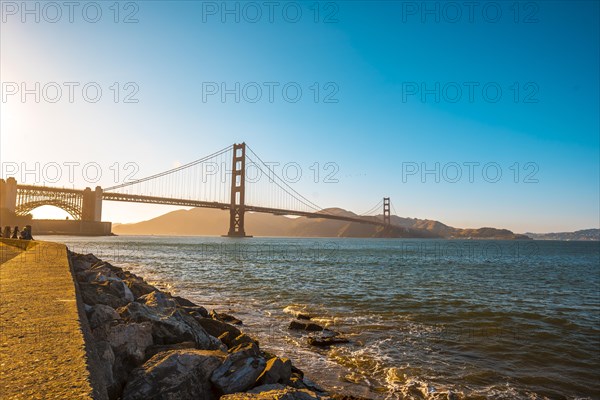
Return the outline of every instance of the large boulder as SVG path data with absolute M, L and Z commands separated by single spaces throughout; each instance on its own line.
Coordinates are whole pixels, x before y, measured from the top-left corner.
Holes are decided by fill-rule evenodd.
M 83 302 L 89 305 L 104 304 L 116 309 L 126 305 L 130 302 L 121 296 L 122 291 L 117 288 L 118 285 L 112 285 L 107 281 L 104 282 L 82 282 L 78 283 Z
M 217 338 L 229 349 L 234 348 L 242 344 L 251 343 L 255 343 L 258 347 L 259 343 L 258 340 L 254 339 L 248 335 L 242 333 L 235 337 L 235 333 L 231 331 L 226 331 Z
M 107 339 L 111 346 L 115 354 L 120 355 L 120 358 L 127 358 L 131 360 L 133 364 L 141 364 L 145 359 L 145 353 L 147 348 L 153 344 L 152 329 L 152 325 L 147 322 L 142 323 L 137 323 L 119 324 L 111 327 Z
M 212 373 L 211 381 L 221 394 L 226 394 L 244 391 L 254 386 L 257 379 L 264 370 L 266 363 L 265 359 L 260 355 L 260 351 L 255 343 L 248 343 L 229 350 L 229 354 L 223 364 Z
M 120 365 L 122 361 L 117 359 L 109 342 L 105 341 L 97 341 L 95 344 L 97 353 L 99 360 L 99 365 L 103 380 L 106 386 L 109 399 L 113 400 L 119 398 L 122 390 L 122 386 L 125 381 L 129 371 L 125 369 Z
M 295 330 L 314 331 L 321 331 L 325 328 L 317 324 L 309 322 L 307 322 L 292 320 L 289 326 L 290 331 L 291 330 Z
M 193 350 L 176 350 L 156 354 L 141 367 L 134 370 L 131 375 L 129 380 L 124 389 L 122 400 L 165 400 L 169 399 L 186 400 L 192 400 L 203 399 L 210 400 L 218 398 L 212 391 L 210 377 L 214 370 L 218 368 L 223 361 L 225 354 L 219 351 Z
M 328 347 L 333 345 L 349 343 L 349 339 L 341 336 L 309 336 L 307 339 L 308 344 L 313 346 L 320 347 Z
M 349 339 L 341 336 L 339 332 L 334 331 L 327 329 L 325 329 L 319 332 L 314 332 L 310 334 L 307 339 L 308 344 L 319 347 L 328 347 L 332 345 L 349 343 Z
M 268 391 L 264 391 L 257 393 L 238 393 L 226 395 L 221 397 L 220 400 L 271 400 L 275 399 L 280 400 L 323 400 L 328 398 L 320 395 L 307 389 L 299 389 L 287 387 L 288 388 Z
M 189 300 L 182 297 L 177 296 L 173 296 L 173 298 L 180 307 L 186 311 L 191 315 L 195 317 L 200 317 L 209 318 L 209 314 L 207 310 L 203 307 L 196 304 Z
M 161 352 L 175 350 L 196 349 L 196 343 L 192 341 L 184 342 L 174 344 L 164 345 L 155 345 L 149 346 L 146 350 L 145 358 L 148 359 Z
M 122 268 L 114 266 L 111 264 L 107 262 L 103 261 L 97 263 L 92 266 L 92 269 L 101 269 L 105 271 L 110 271 L 110 273 L 122 279 L 123 277 L 124 272 Z
M 241 331 L 237 328 L 227 323 L 217 320 L 210 318 L 205 318 L 197 317 L 196 319 L 199 324 L 204 328 L 206 332 L 215 337 L 218 337 L 222 335 L 227 332 L 234 338 L 240 335 Z
M 69 254 L 73 268 L 76 273 L 82 271 L 89 269 L 92 265 L 100 261 L 96 256 L 90 253 L 85 255 L 69 252 Z
M 286 358 L 273 357 L 267 361 L 265 368 L 263 372 L 257 380 L 257 385 L 268 385 L 280 383 L 281 384 L 286 384 L 289 382 L 292 372 L 292 365 L 290 360 Z
M 115 362 L 115 356 L 111 346 L 107 341 L 98 341 L 94 343 L 96 347 L 96 352 L 98 356 L 100 369 L 102 373 L 104 381 L 106 384 L 107 388 L 111 387 L 114 383 L 113 370 L 113 366 Z
M 205 307 L 199 306 L 181 306 L 181 308 L 191 315 L 197 318 L 209 318 L 209 314 Z
M 108 280 L 110 278 L 119 278 L 107 264 L 102 262 L 98 262 L 91 266 L 90 268 L 78 273 L 77 276 L 79 281 L 85 281 L 90 282 L 94 281 L 101 282 Z
M 179 306 L 184 307 L 198 307 L 198 305 L 187 299 L 179 296 L 173 296 L 173 298 Z
M 107 278 L 109 285 L 111 291 L 116 294 L 123 299 L 128 303 L 134 301 L 135 299 L 134 295 L 124 281 L 118 278 Z
M 326 391 L 317 384 L 308 378 L 296 372 L 294 372 L 295 368 L 292 366 L 293 371 L 290 379 L 287 385 L 299 389 L 306 389 L 310 391 L 317 393 L 323 393 Z
M 106 340 L 110 331 L 111 327 L 123 321 L 114 308 L 103 304 L 96 304 L 90 308 L 88 318 L 93 335 L 96 340 L 101 341 Z
M 135 302 L 133 302 L 117 310 L 123 319 L 130 322 L 150 322 L 152 325 L 152 334 L 156 344 L 173 344 L 188 341 L 194 341 L 199 349 L 216 349 L 221 348 L 222 344 L 218 339 L 208 334 L 196 319 L 177 307 L 176 302 L 165 294 L 157 291 L 155 291 L 140 298 Z
M 152 308 L 157 309 L 174 309 L 178 306 L 176 301 L 172 297 L 165 293 L 159 291 L 155 291 L 141 297 L 138 301 Z
M 115 309 L 109 306 L 102 304 L 97 304 L 91 307 L 91 312 L 89 318 L 90 328 L 95 329 L 103 326 L 107 324 L 110 325 L 114 323 L 118 323 L 121 319 L 120 315 L 116 311 Z
M 157 288 L 149 284 L 143 279 L 135 275 L 128 272 L 123 273 L 123 280 L 131 291 L 136 299 L 153 292 L 158 290 Z
M 213 309 L 210 313 L 210 317 L 214 319 L 219 321 L 236 325 L 242 325 L 243 323 L 242 321 L 231 315 L 224 313 L 219 313 L 214 310 Z
M 247 391 L 246 393 L 255 394 L 257 394 L 262 392 L 266 392 L 276 390 L 280 390 L 285 389 L 286 386 L 282 384 L 264 384 L 266 385 L 257 386 Z

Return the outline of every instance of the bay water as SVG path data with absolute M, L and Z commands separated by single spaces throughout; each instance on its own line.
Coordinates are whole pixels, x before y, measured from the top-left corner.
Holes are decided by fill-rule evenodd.
M 600 399 L 600 244 L 595 242 L 313 238 L 252 238 L 129 236 L 91 238 L 87 237 L 49 236 L 35 239 L 65 242 L 73 252 L 92 253 L 108 262 L 134 272 L 160 288 L 217 311 L 229 313 L 244 321 L 243 330 L 259 339 L 262 348 L 289 358 L 319 385 L 345 393 L 376 399 L 432 398 L 461 398 Z M 349 337 L 351 343 L 322 349 L 310 346 L 303 334 L 287 329 L 297 312 L 310 314 L 315 322 Z

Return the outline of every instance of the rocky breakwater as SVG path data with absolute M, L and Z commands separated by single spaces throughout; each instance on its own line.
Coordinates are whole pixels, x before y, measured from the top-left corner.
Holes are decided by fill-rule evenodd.
M 99 377 L 109 399 L 136 400 L 169 399 L 223 399 L 227 400 L 246 399 L 351 399 L 346 397 L 328 393 L 305 379 L 302 371 L 294 367 L 291 361 L 261 350 L 258 341 L 243 332 L 240 321 L 228 315 L 212 312 L 183 298 L 159 290 L 136 275 L 101 260 L 90 254 L 86 255 L 70 253 L 70 259 L 91 331 L 91 343 L 86 344 L 97 354 Z M 325 342 L 336 337 L 324 334 Z

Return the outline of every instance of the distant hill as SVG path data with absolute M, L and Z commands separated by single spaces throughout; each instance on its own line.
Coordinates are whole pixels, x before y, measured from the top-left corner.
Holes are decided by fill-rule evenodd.
M 468 229 L 453 228 L 438 221 L 407 218 L 392 216 L 391 221 L 396 227 L 389 232 L 385 232 L 383 227 L 379 226 L 320 218 L 310 218 L 304 217 L 294 218 L 258 213 L 245 213 L 245 225 L 247 233 L 256 236 L 309 237 L 355 237 L 359 238 L 394 237 L 417 238 L 461 238 L 484 239 L 530 239 L 526 236 L 515 234 L 509 230 L 490 228 Z M 177 210 L 146 221 L 130 224 L 113 224 L 114 234 L 131 235 L 172 235 L 195 236 L 203 235 L 216 236 L 226 234 L 229 222 L 229 215 L 227 211 L 203 208 L 196 208 L 188 210 Z M 332 208 L 321 211 L 325 213 L 350 216 L 358 216 L 354 213 L 338 208 Z M 383 216 L 369 217 L 381 220 Z
M 539 240 L 554 240 L 577 241 L 600 241 L 600 229 L 587 229 L 583 230 L 580 230 L 573 232 L 540 233 L 526 233 L 526 235 L 534 239 Z

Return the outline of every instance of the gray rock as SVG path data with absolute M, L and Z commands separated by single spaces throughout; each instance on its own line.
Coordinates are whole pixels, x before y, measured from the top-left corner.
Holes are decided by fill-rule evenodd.
M 101 341 L 107 340 L 111 327 L 116 324 L 122 322 L 121 318 L 117 312 L 110 306 L 102 304 L 97 304 L 92 306 L 88 318 L 93 335 L 96 340 Z
M 281 384 L 266 384 L 259 386 L 255 387 L 252 389 L 247 391 L 246 393 L 255 394 L 276 390 L 280 390 L 285 389 L 285 385 Z
M 105 381 L 109 386 L 114 383 L 113 372 L 113 367 L 115 360 L 115 356 L 111 346 L 107 341 L 98 341 L 95 343 L 96 347 L 96 351 L 101 365 L 101 369 L 103 373 Z
M 102 273 L 101 272 L 89 269 L 87 269 L 76 273 L 76 277 L 78 282 L 101 282 L 106 281 L 106 276 L 102 275 Z
M 138 301 L 152 308 L 159 309 L 173 309 L 177 308 L 177 302 L 173 298 L 166 294 L 159 291 L 155 291 L 150 293 L 139 298 Z
M 91 267 L 87 272 L 91 275 L 96 277 L 95 280 L 99 282 L 106 280 L 110 278 L 114 278 L 119 279 L 119 278 L 112 269 L 110 264 L 102 262 L 98 262 Z
M 180 307 L 191 315 L 195 317 L 198 317 L 209 318 L 209 314 L 205 307 L 199 306 L 192 306 L 194 307 L 186 306 L 182 306 Z
M 193 350 L 178 350 L 159 353 L 146 362 L 143 366 L 134 370 L 124 389 L 122 400 L 195 400 L 199 399 L 212 400 L 217 398 L 211 389 L 210 376 L 222 363 L 225 354 L 219 351 Z
M 293 320 L 290 324 L 289 327 L 290 330 L 295 330 L 314 331 L 322 331 L 324 328 L 314 323 L 309 322 L 305 322 Z
M 320 347 L 327 347 L 332 345 L 349 343 L 348 339 L 344 337 L 336 335 L 337 336 L 311 336 L 306 339 L 309 345 Z
M 297 389 L 306 389 L 313 392 L 318 393 L 324 393 L 325 390 L 307 377 L 303 377 L 302 374 L 297 373 L 293 372 L 288 384 L 288 385 Z
M 102 264 L 102 265 L 77 273 L 77 280 L 82 291 L 82 296 L 87 304 L 106 304 L 115 308 L 127 304 L 135 299 L 133 293 L 121 279 L 113 273 L 111 269 Z M 112 296 L 117 297 L 118 299 L 111 298 Z
M 114 266 L 113 265 L 109 263 L 104 261 L 101 261 L 93 265 L 92 264 L 92 269 L 99 269 L 105 271 L 109 271 L 115 275 L 113 276 L 116 276 L 122 279 L 123 275 L 122 275 L 124 272 L 122 268 Z
M 175 301 L 161 292 L 156 291 L 137 299 L 139 300 L 117 310 L 124 320 L 134 322 L 152 322 L 152 334 L 156 344 L 173 344 L 188 341 L 194 341 L 199 349 L 217 349 L 222 346 L 221 342 L 216 338 L 208 334 L 200 324 L 191 316 L 184 311 L 178 309 Z
M 117 399 L 120 395 L 122 382 L 125 378 L 123 377 L 119 378 L 114 372 L 116 358 L 111 346 L 107 341 L 98 341 L 95 343 L 96 347 L 96 351 L 99 359 L 100 367 L 104 380 L 109 398 L 110 399 Z
M 206 332 L 215 337 L 220 337 L 223 333 L 228 332 L 235 338 L 241 334 L 241 331 L 237 328 L 229 324 L 214 319 L 208 318 L 196 318 L 197 322 L 204 328 Z
M 109 285 L 112 292 L 116 292 L 118 296 L 125 300 L 128 303 L 132 302 L 136 299 L 133 294 L 125 282 L 118 278 L 108 278 Z
M 299 389 L 287 387 L 287 388 L 277 390 L 265 391 L 258 393 L 238 393 L 222 396 L 219 400 L 275 400 L 273 399 L 282 400 L 324 400 L 328 398 L 320 395 L 307 389 Z
M 97 257 L 90 253 L 85 255 L 69 252 L 72 264 L 75 272 L 79 272 L 91 268 L 92 265 L 100 261 Z
M 146 322 L 144 323 L 137 323 L 119 324 L 110 328 L 107 339 L 111 346 L 115 354 L 124 356 L 122 358 L 129 358 L 135 364 L 141 364 L 145 359 L 145 353 L 147 348 L 153 344 L 152 331 L 152 325 Z
M 102 326 L 106 324 L 110 325 L 114 322 L 120 322 L 121 318 L 114 308 L 103 304 L 97 304 L 93 306 L 92 305 L 89 320 L 91 330 Z
M 168 351 L 175 350 L 196 349 L 196 343 L 192 341 L 184 342 L 174 344 L 166 345 L 154 345 L 150 346 L 146 349 L 146 353 L 145 355 L 146 359 L 149 359 L 158 353 Z
M 308 343 L 313 346 L 323 347 L 327 347 L 332 345 L 337 344 L 349 343 L 351 341 L 344 337 L 338 332 L 327 329 L 323 329 L 321 332 L 311 333 L 307 339 Z
M 229 354 L 223 364 L 212 373 L 211 381 L 221 393 L 226 394 L 244 391 L 254 386 L 257 379 L 261 374 L 266 366 L 266 362 L 262 356 L 260 356 L 260 351 L 255 343 L 248 343 L 229 350 Z
M 149 284 L 143 279 L 134 274 L 128 272 L 124 272 L 122 278 L 122 279 L 126 284 L 133 294 L 136 299 L 153 292 L 158 290 L 157 288 Z
M 210 312 L 210 317 L 216 320 L 217 320 L 228 323 L 238 325 L 243 325 L 243 322 L 235 317 L 225 313 L 219 313 L 214 310 Z
M 267 385 L 279 383 L 283 384 L 287 384 L 289 382 L 292 372 L 292 368 L 291 361 L 286 358 L 273 357 L 267 361 L 265 368 L 263 372 L 257 380 L 257 385 Z
M 259 344 L 257 340 L 254 339 L 248 335 L 247 335 L 243 333 L 233 339 L 229 339 L 229 340 L 226 344 L 229 348 L 233 348 L 242 344 L 250 343 L 254 343 L 257 345 Z
M 262 356 L 261 352 L 257 344 L 253 342 L 244 343 L 237 346 L 228 350 L 228 353 L 238 358 L 244 357 L 257 356 Z
M 179 296 L 173 296 L 173 298 L 179 306 L 184 307 L 198 307 L 196 304 L 190 301 L 189 300 Z
M 79 282 L 78 285 L 84 303 L 91 305 L 104 304 L 116 309 L 117 308 L 127 305 L 129 302 L 120 296 L 113 286 L 112 289 L 109 282 Z

